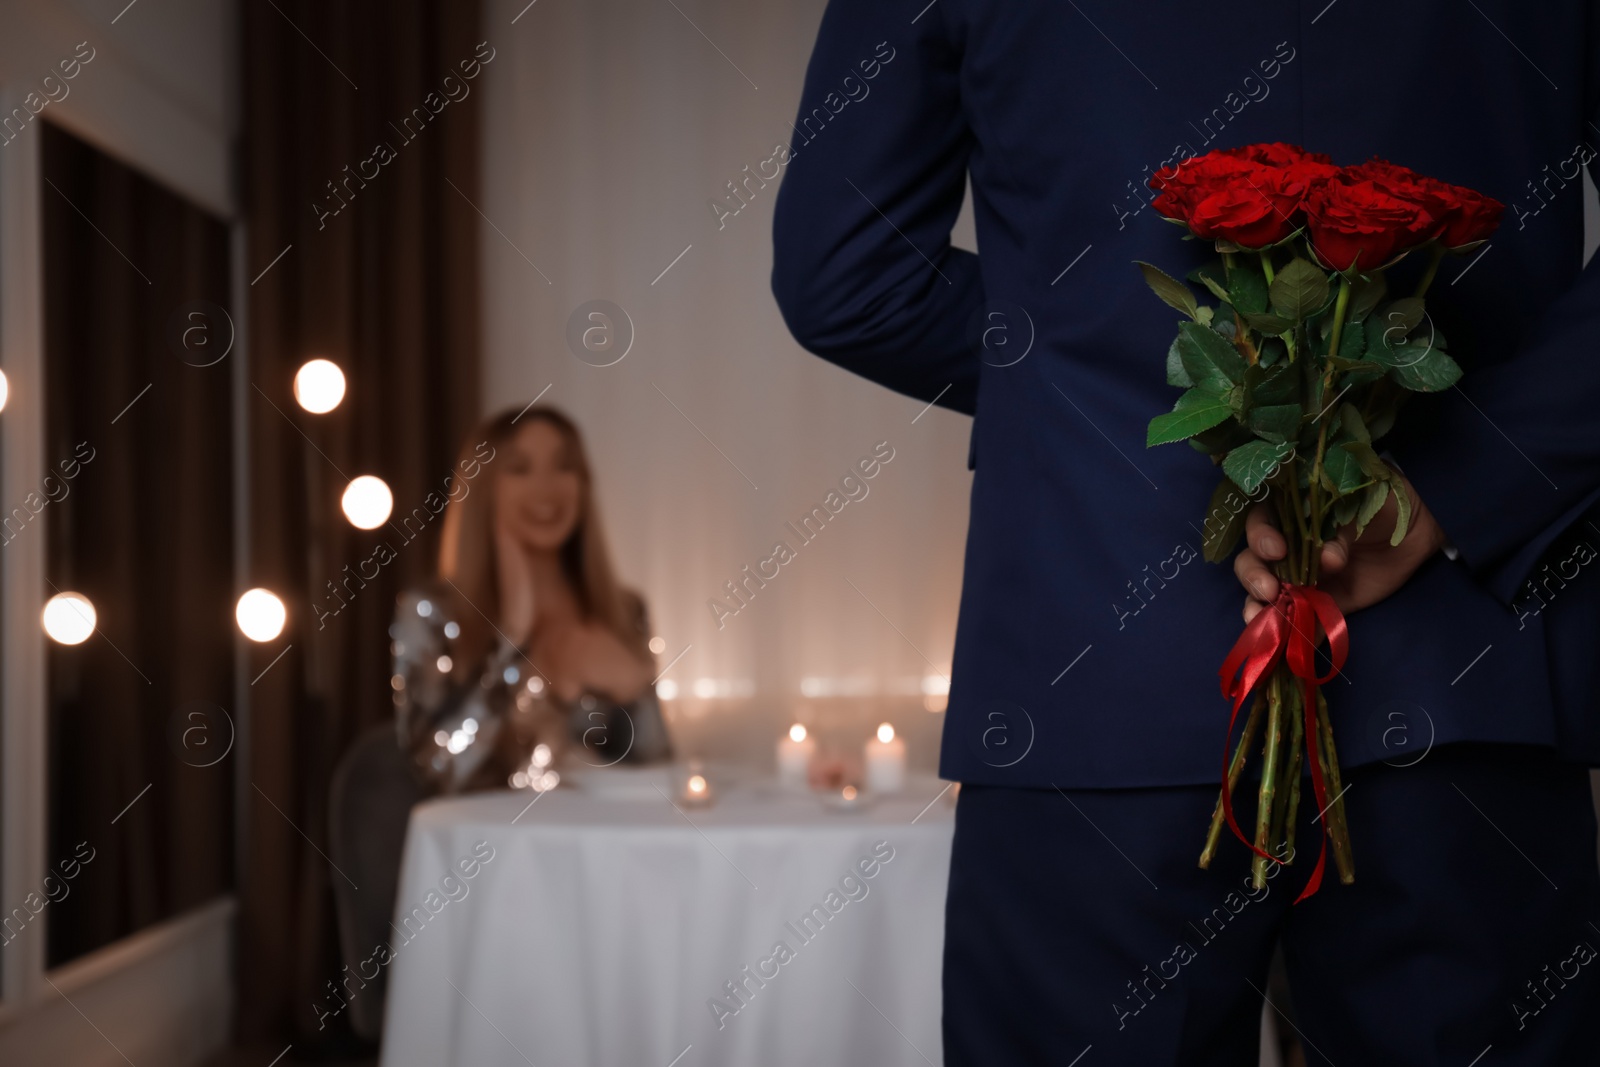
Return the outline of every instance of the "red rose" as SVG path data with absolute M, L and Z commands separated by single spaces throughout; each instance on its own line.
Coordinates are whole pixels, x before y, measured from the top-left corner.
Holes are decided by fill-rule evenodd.
M 1346 176 L 1351 180 L 1372 182 L 1383 191 L 1400 199 L 1414 203 L 1431 216 L 1435 223 L 1435 230 L 1428 237 L 1434 237 L 1454 208 L 1456 201 L 1445 191 L 1449 188 L 1443 183 L 1398 164 L 1375 157 L 1365 163 L 1346 168 Z
M 1245 248 L 1260 248 L 1282 241 L 1302 223 L 1298 212 L 1311 189 L 1339 172 L 1326 155 L 1308 153 L 1298 146 L 1274 142 L 1217 150 L 1156 172 L 1148 184 L 1160 192 L 1152 204 L 1164 216 L 1186 223 L 1197 237 L 1230 241 Z
M 1471 189 L 1442 183 L 1451 208 L 1444 217 L 1438 239 L 1446 248 L 1454 249 L 1486 239 L 1498 226 L 1505 207 L 1501 202 Z
M 1304 200 L 1317 183 L 1325 178 L 1319 171 L 1305 168 L 1320 168 L 1326 165 L 1310 163 L 1283 168 L 1254 164 L 1226 176 L 1224 187 L 1197 203 L 1191 212 L 1190 224 L 1192 232 L 1198 237 L 1227 240 L 1245 249 L 1260 249 L 1283 240 L 1302 225 L 1301 211 Z
M 1281 168 L 1286 175 L 1294 176 L 1306 184 L 1308 193 L 1311 187 L 1338 176 L 1343 169 L 1323 159 L 1313 159 L 1309 158 L 1293 163 Z
M 1217 154 L 1270 166 L 1285 167 L 1307 162 L 1331 166 L 1331 157 L 1320 153 L 1309 153 L 1300 146 L 1279 142 L 1253 144 L 1234 148 L 1217 150 Z
M 1433 216 L 1439 225 L 1435 236 L 1446 248 L 1456 248 L 1485 239 L 1497 227 L 1504 208 L 1503 204 L 1472 189 L 1443 182 L 1381 159 L 1375 158 L 1366 163 L 1347 169 L 1351 175 L 1370 179 L 1392 194 L 1418 203 Z
M 1297 224 L 1292 211 L 1283 212 L 1276 199 L 1260 188 L 1267 180 L 1263 178 L 1260 182 L 1241 181 L 1225 186 L 1202 199 L 1192 209 L 1189 221 L 1191 230 L 1197 237 L 1229 241 L 1243 248 L 1262 248 L 1280 241 L 1295 229 Z
M 1189 224 L 1194 207 L 1202 200 L 1228 185 L 1230 177 L 1251 167 L 1249 163 L 1213 152 L 1202 156 L 1185 159 L 1177 165 L 1163 168 L 1154 174 L 1147 184 L 1160 193 L 1152 203 L 1159 214 Z
M 1436 219 L 1417 199 L 1399 197 L 1375 181 L 1346 173 L 1315 186 L 1305 200 L 1309 242 L 1315 255 L 1327 266 L 1344 272 L 1354 267 L 1370 271 L 1384 265 L 1397 253 L 1425 242 L 1438 228 Z

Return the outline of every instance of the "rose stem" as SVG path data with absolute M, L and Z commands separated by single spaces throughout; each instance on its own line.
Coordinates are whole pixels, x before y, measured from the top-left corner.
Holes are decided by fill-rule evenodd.
M 1260 249 L 1259 255 L 1265 278 L 1269 285 L 1273 282 L 1275 277 L 1271 259 L 1270 251 L 1267 249 Z
M 1274 670 L 1270 681 L 1268 718 L 1261 781 L 1258 802 L 1255 847 L 1263 851 L 1267 848 L 1273 807 L 1276 796 L 1277 774 L 1284 713 L 1281 679 L 1283 668 L 1281 662 Z M 1259 890 L 1266 885 L 1268 859 L 1258 854 L 1253 857 L 1253 886 Z
M 1286 801 L 1278 805 L 1278 810 L 1275 814 L 1272 837 L 1275 844 L 1286 843 L 1292 844 L 1295 818 L 1299 799 L 1299 784 L 1304 738 L 1303 709 L 1298 687 L 1291 686 L 1289 706 L 1290 734 L 1285 755 L 1286 766 L 1283 786 L 1287 787 L 1288 795 Z M 1273 853 L 1288 862 L 1289 852 L 1274 847 Z
M 1321 742 L 1320 751 L 1325 777 L 1333 797 L 1322 817 L 1326 820 L 1341 883 L 1350 885 L 1354 880 L 1353 858 L 1343 803 L 1338 760 L 1331 723 L 1325 699 L 1319 688 L 1317 695 L 1317 718 Z
M 1285 820 L 1284 843 L 1285 847 L 1283 859 L 1285 863 L 1293 862 L 1298 807 L 1301 796 L 1301 788 L 1303 756 L 1302 742 L 1297 741 L 1292 768 L 1288 806 Z M 1303 737 L 1303 723 L 1294 732 L 1296 737 Z
M 1442 245 L 1436 243 L 1431 250 L 1429 262 L 1414 294 L 1415 298 L 1421 298 L 1426 292 L 1433 281 L 1446 250 Z
M 1326 448 L 1328 421 L 1319 417 L 1318 443 L 1309 483 L 1312 517 L 1313 551 L 1310 558 L 1307 581 L 1314 584 L 1317 578 L 1323 523 L 1321 477 Z M 1338 352 L 1343 323 L 1350 299 L 1351 283 L 1349 274 L 1341 275 L 1340 289 L 1336 301 L 1329 345 L 1329 356 L 1320 394 L 1316 399 L 1319 404 L 1332 388 L 1335 370 L 1330 358 Z
M 1230 764 L 1226 783 L 1223 788 L 1231 795 L 1235 789 L 1259 727 L 1263 709 L 1267 701 L 1265 687 L 1259 687 Z M 1198 866 L 1207 869 L 1214 857 L 1224 822 L 1224 810 L 1221 795 L 1219 794 Z
M 1297 564 L 1290 569 L 1294 580 L 1302 584 L 1307 580 L 1306 567 L 1312 551 L 1313 543 L 1302 508 L 1302 503 L 1299 491 L 1297 471 L 1291 470 L 1285 480 L 1289 490 L 1289 508 L 1292 512 L 1296 527 L 1299 533 L 1300 547 Z M 1286 545 L 1290 543 L 1285 530 Z

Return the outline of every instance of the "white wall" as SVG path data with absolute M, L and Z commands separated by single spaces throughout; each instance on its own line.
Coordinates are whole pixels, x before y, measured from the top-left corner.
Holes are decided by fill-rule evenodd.
M 130 7 L 127 0 L 4 0 L 0 14 L 0 83 L 23 94 L 39 87 L 46 76 L 60 78 L 59 61 L 72 57 L 79 43 L 86 41 L 94 56 L 66 86 L 61 101 L 46 104 L 39 117 L 48 118 L 219 215 L 232 215 L 230 147 L 237 125 L 235 6 L 232 0 L 136 0 Z M 7 143 L 0 151 L 11 152 L 17 145 Z
M 773 741 L 805 702 L 831 735 L 854 748 L 880 719 L 891 718 L 908 738 L 913 762 L 933 767 L 941 716 L 923 710 L 922 680 L 949 671 L 967 518 L 967 417 L 923 407 L 812 358 L 791 340 L 770 295 L 772 183 L 720 231 L 708 201 L 788 138 L 823 0 L 758 5 L 724 0 L 540 2 L 488 0 L 482 34 L 497 51 L 477 85 L 485 93 L 483 239 L 486 410 L 525 403 L 549 385 L 544 399 L 570 411 L 587 430 L 618 569 L 648 597 L 667 660 L 693 645 L 668 675 L 685 694 L 671 703 L 675 734 L 696 754 L 771 761 Z M 600 369 L 577 360 L 564 342 L 568 315 L 597 297 L 624 307 L 638 336 L 622 362 Z M 816 541 L 804 547 L 782 527 L 819 503 L 851 465 L 885 439 L 896 450 L 862 501 L 848 504 Z M 706 602 L 743 568 L 765 558 L 783 538 L 799 555 L 720 631 Z M 801 681 L 809 677 L 862 695 L 806 701 Z M 699 678 L 742 696 L 693 698 Z M 963 216 L 956 243 L 974 247 L 970 219 Z
M 24 124 L 14 120 L 0 142 L 0 361 L 12 393 L 0 422 L 0 499 L 17 500 L 44 475 L 39 215 L 42 198 L 59 195 L 38 179 L 40 121 L 50 120 L 217 215 L 230 219 L 235 211 L 231 160 L 237 120 L 235 4 L 230 0 L 14 0 L 0 3 L 0 121 L 19 106 L 39 113 Z M 228 958 L 232 904 L 219 901 L 90 954 L 47 976 L 44 972 L 44 929 L 31 929 L 0 953 L 0 1062 L 11 1064 L 124 1062 L 120 1047 L 144 1061 L 186 1064 L 200 1061 L 226 1041 L 233 1001 Z M 42 540 L 33 537 L 0 559 L 0 703 L 0 907 L 9 912 L 37 891 L 45 872 L 46 767 L 43 647 L 36 614 L 45 597 Z M 77 60 L 76 76 L 64 79 L 61 63 Z

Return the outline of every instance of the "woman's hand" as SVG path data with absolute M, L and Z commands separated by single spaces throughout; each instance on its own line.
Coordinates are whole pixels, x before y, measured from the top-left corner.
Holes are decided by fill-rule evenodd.
M 1409 482 L 1401 477 L 1413 507 L 1406 535 L 1397 547 L 1389 544 L 1399 512 L 1392 492 L 1358 540 L 1353 522 L 1340 529 L 1334 539 L 1323 543 L 1320 559 L 1318 587 L 1331 595 L 1341 612 L 1347 615 L 1385 600 L 1404 585 L 1414 572 L 1445 544 L 1444 533 Z M 1247 623 L 1279 596 L 1279 583 L 1271 564 L 1286 557 L 1286 543 L 1270 508 L 1264 502 L 1254 506 L 1246 519 L 1247 546 L 1235 558 L 1235 572 L 1248 594 L 1244 607 L 1244 618 Z
M 599 624 L 574 622 L 563 628 L 551 642 L 552 664 L 558 696 L 569 702 L 586 690 L 598 693 L 620 704 L 627 704 L 638 698 L 650 682 L 653 664 L 640 659 L 607 628 Z
M 496 567 L 500 612 L 499 624 L 502 631 L 519 649 L 525 647 L 533 626 L 535 615 L 532 574 L 524 547 L 519 539 L 504 524 L 497 522 L 495 527 Z

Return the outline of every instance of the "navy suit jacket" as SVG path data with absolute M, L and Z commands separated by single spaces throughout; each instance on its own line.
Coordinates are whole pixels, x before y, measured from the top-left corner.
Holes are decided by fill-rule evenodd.
M 1431 314 L 1466 373 L 1457 389 L 1410 399 L 1386 445 L 1460 553 L 1434 556 L 1393 598 L 1352 616 L 1348 669 L 1327 687 L 1342 762 L 1409 762 L 1434 744 L 1467 739 L 1548 745 L 1577 760 L 1599 763 L 1600 525 L 1590 510 L 1600 498 L 1600 267 L 1582 265 L 1582 179 L 1600 141 L 1600 4 L 1590 0 L 1407 0 L 1223 0 L 1207 4 L 1063 0 L 831 0 L 821 24 L 775 209 L 773 291 L 790 331 L 807 350 L 904 394 L 973 414 L 971 517 L 940 773 L 949 779 L 1005 785 L 1102 787 L 1216 782 L 1227 714 L 1216 671 L 1241 629 L 1242 592 L 1230 568 L 1199 559 L 1200 529 L 1218 475 L 1206 458 L 1181 444 L 1145 450 L 1145 424 L 1175 402 L 1163 364 L 1179 318 L 1145 288 L 1132 261 L 1151 260 L 1177 276 L 1215 254 L 1156 215 L 1146 182 L 1154 169 L 1215 147 L 1287 140 L 1349 164 L 1376 155 L 1493 195 L 1509 205 L 1500 230 L 1477 256 L 1449 259 L 1427 296 Z M 948 243 L 969 176 L 981 255 Z M 1405 264 L 1390 274 L 1396 290 L 1410 285 Z

